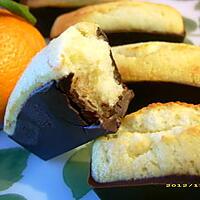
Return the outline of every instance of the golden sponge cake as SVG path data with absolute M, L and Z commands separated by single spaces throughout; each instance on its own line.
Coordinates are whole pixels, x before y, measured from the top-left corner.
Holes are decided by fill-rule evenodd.
M 127 43 L 131 43 L 136 41 L 157 40 L 182 41 L 184 37 L 185 33 L 184 27 L 183 20 L 179 12 L 171 7 L 166 5 L 158 4 L 136 1 L 121 1 L 117 2 L 113 2 L 90 6 L 82 8 L 73 12 L 67 13 L 62 15 L 57 18 L 52 28 L 51 33 L 51 38 L 57 37 L 61 33 L 67 28 L 72 25 L 78 22 L 84 21 L 91 22 L 98 24 L 101 28 L 107 35 L 109 39 L 110 44 L 117 45 Z
M 182 103 L 176 102 L 178 103 L 168 103 L 164 104 L 158 103 L 153 104 L 136 112 L 126 116 L 123 120 L 120 128 L 116 134 L 111 134 L 100 138 L 96 140 L 93 146 L 92 155 L 91 173 L 94 180 L 99 183 L 108 183 L 122 181 L 145 179 L 156 177 L 163 177 L 173 175 L 193 175 L 200 176 L 200 105 L 195 105 Z
M 145 43 L 134 44 L 128 45 L 120 46 L 112 48 L 112 51 L 119 70 L 121 74 L 122 78 L 125 82 L 153 81 L 158 82 L 171 82 L 190 85 L 193 86 L 200 87 L 200 47 L 192 45 L 162 42 L 147 42 Z

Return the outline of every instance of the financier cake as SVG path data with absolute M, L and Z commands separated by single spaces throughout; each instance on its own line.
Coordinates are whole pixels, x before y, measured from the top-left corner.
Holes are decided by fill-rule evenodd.
M 166 82 L 172 82 L 181 84 L 185 84 L 197 87 L 200 87 L 200 47 L 192 45 L 186 44 L 173 43 L 165 42 L 144 42 L 146 43 L 141 43 L 125 45 L 114 47 L 112 49 L 113 55 L 117 65 L 120 73 L 124 82 L 154 81 L 159 82 L 159 81 Z
M 200 177 L 200 105 L 194 105 L 177 102 L 175 103 L 172 102 L 164 104 L 158 103 L 152 104 L 134 113 L 128 115 L 123 119 L 121 127 L 116 134 L 112 134 L 101 137 L 94 142 L 92 153 L 91 174 L 98 187 L 98 184 L 103 184 L 100 186 L 108 186 L 113 184 L 116 186 L 126 184 L 126 185 L 138 183 L 142 184 L 155 183 L 159 183 L 165 181 L 168 183 L 165 178 L 175 176 L 170 180 L 175 182 L 177 177 L 182 176 L 182 182 L 187 177 Z
M 31 62 L 18 82 L 9 99 L 4 120 L 4 131 L 21 144 L 33 151 L 47 151 L 47 149 L 59 150 L 59 145 L 64 142 L 62 151 L 71 149 L 109 131 L 116 132 L 120 125 L 121 118 L 125 115 L 129 103 L 133 96 L 133 92 L 129 90 L 121 81 L 119 74 L 112 56 L 111 49 L 108 43 L 105 35 L 97 25 L 90 23 L 80 23 L 71 27 L 58 37 L 50 42 L 49 45 L 36 55 Z M 51 142 L 50 147 L 46 144 Z
M 182 17 L 178 11 L 171 7 L 166 5 L 137 1 L 117 1 L 84 7 L 72 12 L 67 13 L 60 16 L 55 21 L 51 31 L 51 36 L 52 38 L 56 37 L 65 30 L 65 29 L 74 24 L 83 21 L 92 22 L 98 24 L 103 31 L 108 35 L 109 41 L 111 45 L 115 45 L 126 44 L 135 42 L 150 41 L 156 40 L 157 41 L 170 41 L 179 42 L 183 41 L 185 35 L 185 31 Z

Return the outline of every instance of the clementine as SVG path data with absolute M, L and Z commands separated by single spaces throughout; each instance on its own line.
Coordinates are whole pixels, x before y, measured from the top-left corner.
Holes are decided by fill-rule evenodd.
M 17 81 L 27 66 L 31 59 L 39 50 L 45 46 L 45 40 L 36 28 L 23 19 L 15 15 L 4 9 L 0 9 L 0 122 L 2 122 L 6 107 L 9 96 L 14 88 Z

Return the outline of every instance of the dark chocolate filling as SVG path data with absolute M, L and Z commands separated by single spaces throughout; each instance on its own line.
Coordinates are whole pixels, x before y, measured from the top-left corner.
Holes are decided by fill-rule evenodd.
M 124 84 L 124 90 L 117 103 L 112 107 L 106 104 L 102 104 L 102 106 L 103 114 L 98 113 L 97 111 L 91 108 L 87 107 L 86 103 L 83 99 L 79 98 L 79 96 L 76 90 L 72 88 L 70 88 L 70 90 L 64 89 L 64 87 L 62 85 L 62 88 L 64 93 L 67 95 L 72 106 L 80 113 L 81 117 L 87 124 L 100 123 L 102 127 L 106 129 L 111 132 L 116 132 L 118 129 L 120 125 L 121 119 L 126 113 L 129 104 L 133 97 L 133 93 L 132 91 L 127 89 Z M 63 85 L 64 80 L 63 80 L 58 84 Z

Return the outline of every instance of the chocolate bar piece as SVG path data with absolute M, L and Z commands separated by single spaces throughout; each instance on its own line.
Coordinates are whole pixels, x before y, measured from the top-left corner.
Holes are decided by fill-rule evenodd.
M 14 134 L 10 136 L 11 138 L 34 154 L 45 160 L 50 159 L 54 157 L 88 142 L 94 139 L 99 136 L 107 133 L 109 131 L 103 130 L 100 124 L 94 124 L 88 125 L 83 121 L 78 112 L 74 110 L 70 104 L 70 101 L 67 95 L 60 90 L 56 82 L 52 80 L 52 82 L 45 84 L 42 88 L 38 88 L 30 97 L 22 108 L 17 118 L 17 122 Z
M 4 130 L 9 136 L 29 150 L 45 160 L 77 147 L 109 132 L 116 132 L 120 125 L 121 119 L 125 114 L 128 108 L 129 103 L 133 97 L 133 92 L 126 87 L 122 82 L 111 53 L 111 48 L 106 40 L 106 36 L 97 25 L 89 23 L 80 23 L 71 27 L 56 39 L 51 41 L 48 46 L 36 55 L 18 82 L 10 97 L 6 110 L 4 125 Z

